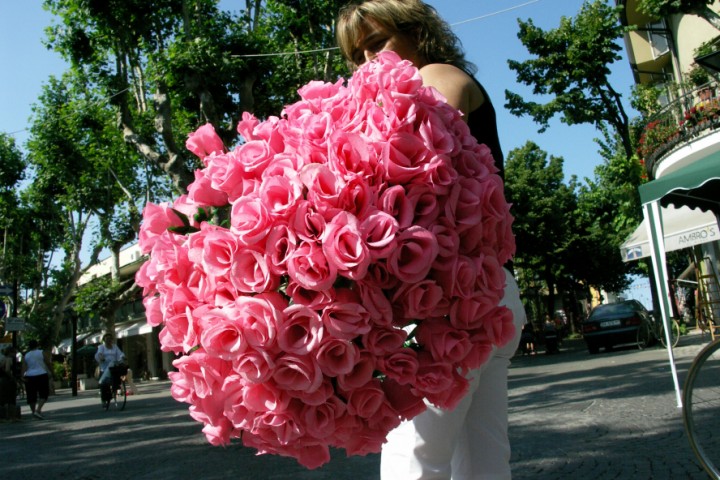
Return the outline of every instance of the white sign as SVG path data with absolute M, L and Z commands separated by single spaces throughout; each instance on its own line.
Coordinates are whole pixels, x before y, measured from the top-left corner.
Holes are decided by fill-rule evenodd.
M 20 317 L 8 317 L 5 321 L 5 328 L 6 332 L 19 331 L 25 330 L 25 320 Z
M 0 296 L 8 296 L 12 294 L 13 290 L 12 286 L 8 285 L 0 285 Z

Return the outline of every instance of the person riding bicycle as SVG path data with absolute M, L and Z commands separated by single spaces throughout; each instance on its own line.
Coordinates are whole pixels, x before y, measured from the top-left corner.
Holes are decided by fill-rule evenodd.
M 124 353 L 114 343 L 114 336 L 110 333 L 103 335 L 103 344 L 99 346 L 94 358 L 98 362 L 101 374 L 99 380 L 103 401 L 109 400 L 113 380 L 111 372 L 111 367 L 124 363 L 125 357 Z

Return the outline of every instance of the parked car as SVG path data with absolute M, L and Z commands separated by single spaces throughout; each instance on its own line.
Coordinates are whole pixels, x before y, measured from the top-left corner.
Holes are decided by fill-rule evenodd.
M 643 321 L 652 322 L 651 314 L 638 300 L 627 300 L 618 303 L 604 304 L 598 306 L 593 309 L 589 316 L 582 324 L 583 334 L 589 353 L 596 354 L 601 346 L 608 350 L 615 345 L 637 342 L 637 333 Z

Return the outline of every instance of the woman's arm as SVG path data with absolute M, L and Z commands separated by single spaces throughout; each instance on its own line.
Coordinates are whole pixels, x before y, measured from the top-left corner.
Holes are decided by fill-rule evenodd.
M 454 66 L 446 64 L 430 64 L 421 68 L 419 72 L 423 80 L 424 86 L 431 86 L 438 90 L 446 99 L 448 104 L 462 111 L 464 115 L 463 119 L 467 122 L 467 115 L 471 112 L 479 107 L 484 101 L 484 96 L 474 80 L 465 72 Z

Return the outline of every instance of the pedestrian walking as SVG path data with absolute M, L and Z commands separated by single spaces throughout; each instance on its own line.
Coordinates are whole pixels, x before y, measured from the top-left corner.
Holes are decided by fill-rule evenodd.
M 26 391 L 27 403 L 31 410 L 32 416 L 38 419 L 44 419 L 42 409 L 49 396 L 49 387 L 51 367 L 50 360 L 39 346 L 37 340 L 31 340 L 29 343 L 29 349 L 23 357 L 22 370 L 23 377 L 26 383 Z

